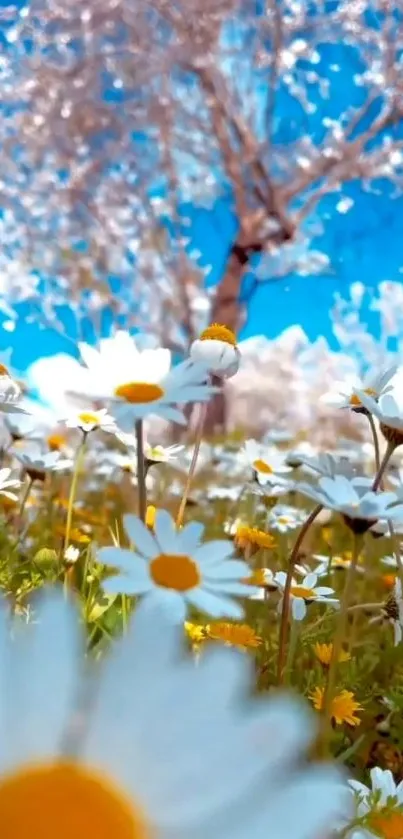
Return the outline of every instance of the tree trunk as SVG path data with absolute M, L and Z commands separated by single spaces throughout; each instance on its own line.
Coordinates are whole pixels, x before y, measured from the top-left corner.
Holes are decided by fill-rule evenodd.
M 237 334 L 241 326 L 242 314 L 242 307 L 239 298 L 243 278 L 248 269 L 251 258 L 254 253 L 261 252 L 262 246 L 260 242 L 246 246 L 235 240 L 230 250 L 224 274 L 219 284 L 212 309 L 211 322 L 216 322 L 227 326 Z M 213 383 L 220 386 L 220 392 L 209 402 L 205 426 L 205 433 L 209 436 L 225 432 L 227 425 L 226 405 L 225 396 L 222 385 L 222 380 L 215 378 Z

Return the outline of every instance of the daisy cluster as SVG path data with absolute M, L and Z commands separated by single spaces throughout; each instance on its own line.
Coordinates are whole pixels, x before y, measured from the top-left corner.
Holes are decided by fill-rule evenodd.
M 142 349 L 141 339 L 120 331 L 93 348 L 81 343 L 74 375 L 62 378 L 59 411 L 40 408 L 4 364 L 0 370 L 0 517 L 0 586 L 3 597 L 0 612 L 0 824 L 5 839 L 86 837 L 90 830 L 107 839 L 169 839 L 173 836 L 251 839 L 403 837 L 403 645 L 403 467 L 403 407 L 400 368 L 373 369 L 364 379 L 336 382 L 319 396 L 324 404 L 366 427 L 366 440 L 337 437 L 324 448 L 274 426 L 256 439 L 237 432 L 223 437 L 206 432 L 224 386 L 237 375 L 241 354 L 234 334 L 225 325 L 211 324 L 192 345 L 188 358 L 174 366 L 168 349 Z

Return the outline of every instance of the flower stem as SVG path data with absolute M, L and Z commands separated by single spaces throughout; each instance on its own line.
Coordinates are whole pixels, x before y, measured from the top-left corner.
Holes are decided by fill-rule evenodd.
M 26 504 L 28 500 L 34 481 L 33 477 L 29 477 L 27 484 L 24 491 L 20 502 L 20 506 L 18 514 L 18 517 L 21 518 L 24 512 Z
M 280 686 L 283 682 L 285 666 L 285 659 L 288 630 L 288 625 L 292 579 L 294 568 L 297 561 L 300 548 L 303 541 L 310 527 L 323 508 L 323 505 L 317 505 L 305 521 L 299 533 L 289 558 L 287 574 L 283 595 L 280 629 L 277 674 L 278 683 Z
M 146 518 L 147 502 L 146 479 L 146 469 L 144 453 L 143 420 L 136 420 L 135 425 L 136 448 L 137 452 L 137 471 L 138 493 L 138 516 L 144 523 Z
M 377 433 L 372 413 L 367 412 L 367 416 L 370 427 L 373 440 L 375 460 L 375 467 L 376 473 L 379 473 L 381 464 L 380 457 L 380 453 L 379 442 Z
M 380 487 L 384 474 L 390 458 L 396 448 L 396 444 L 393 442 L 388 442 L 386 450 L 374 481 L 372 489 L 375 491 Z
M 69 545 L 71 528 L 72 524 L 73 510 L 79 476 L 85 450 L 87 434 L 84 434 L 81 444 L 78 448 L 74 468 L 69 495 L 67 517 L 65 535 L 63 549 L 63 557 Z
M 320 753 L 324 756 L 326 753 L 329 728 L 331 724 L 331 708 L 335 690 L 338 665 L 346 628 L 348 614 L 353 590 L 356 571 L 361 545 L 361 538 L 356 534 L 354 534 L 352 557 L 350 565 L 347 572 L 344 590 L 341 599 L 337 625 L 333 641 L 332 653 L 329 667 L 328 676 L 323 703 L 323 711 L 322 724 L 319 739 L 319 747 Z
M 198 423 L 196 429 L 196 433 L 193 454 L 183 494 L 178 511 L 176 521 L 177 527 L 180 527 L 183 521 L 184 514 L 196 466 L 201 444 L 203 431 L 207 412 L 207 404 L 200 405 L 200 411 Z

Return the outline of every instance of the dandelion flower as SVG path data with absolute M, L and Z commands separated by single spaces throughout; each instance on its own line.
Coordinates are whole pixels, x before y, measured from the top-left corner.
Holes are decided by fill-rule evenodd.
M 182 630 L 156 610 L 138 610 L 128 632 L 98 669 L 84 666 L 84 643 L 78 635 L 79 617 L 63 597 L 52 593 L 38 606 L 35 622 L 27 625 L 19 618 L 19 631 L 10 635 L 7 614 L 0 614 L 0 728 L 2 745 L 0 759 L 0 819 L 2 839 L 28 836 L 32 839 L 87 839 L 91 834 L 101 839 L 196 839 L 259 839 L 263 836 L 301 838 L 320 835 L 337 819 L 347 817 L 345 794 L 340 774 L 330 766 L 303 766 L 301 753 L 310 745 L 313 733 L 309 716 L 292 698 L 274 697 L 258 701 L 248 698 L 251 682 L 247 658 L 225 648 L 207 651 L 198 664 L 181 649 Z M 84 698 L 78 714 L 76 701 L 78 696 Z
M 333 643 L 327 644 L 323 643 L 323 644 L 317 642 L 313 648 L 314 652 L 320 663 L 326 667 L 330 665 L 333 649 Z M 341 650 L 338 660 L 340 662 L 344 662 L 350 660 L 351 658 L 350 654 L 347 651 Z
M 237 528 L 234 539 L 237 546 L 242 549 L 251 548 L 257 550 L 262 549 L 270 549 L 274 547 L 276 543 L 274 537 L 270 534 L 256 528 L 241 524 Z
M 250 597 L 251 589 L 243 580 L 249 575 L 249 566 L 244 562 L 233 558 L 233 546 L 229 540 L 210 541 L 202 545 L 201 540 L 204 526 L 196 522 L 188 523 L 178 531 L 173 520 L 167 511 L 159 509 L 156 513 L 154 528 L 152 532 L 134 515 L 124 516 L 124 525 L 130 540 L 135 547 L 136 551 L 112 547 L 101 548 L 97 553 L 98 562 L 119 569 L 119 574 L 103 580 L 103 588 L 108 593 L 119 593 L 144 596 L 149 602 L 157 602 L 170 611 L 182 622 L 185 618 L 188 607 L 192 606 L 213 617 L 242 618 L 244 609 L 231 596 Z
M 332 699 L 331 708 L 331 716 L 337 726 L 346 723 L 352 726 L 358 726 L 361 721 L 356 712 L 362 710 L 362 706 L 355 700 L 353 691 L 343 690 Z M 324 706 L 324 688 L 320 687 L 315 687 L 310 697 L 314 707 L 317 711 L 322 711 Z
M 240 354 L 233 331 L 226 326 L 214 323 L 212 324 L 202 332 L 198 339 L 193 342 L 190 349 L 190 358 L 197 363 L 201 362 L 209 371 L 213 376 L 229 378 L 236 374 L 239 368 L 240 360 Z
M 246 623 L 215 622 L 207 625 L 206 628 L 207 637 L 213 640 L 220 641 L 226 645 L 235 647 L 243 651 L 252 648 L 256 648 L 260 646 L 262 642 L 261 637 L 257 635 L 254 629 Z

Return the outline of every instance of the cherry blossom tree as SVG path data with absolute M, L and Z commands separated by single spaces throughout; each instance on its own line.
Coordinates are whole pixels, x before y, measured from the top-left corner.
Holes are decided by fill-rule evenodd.
M 239 293 L 246 274 L 253 273 L 255 283 L 279 277 L 291 270 L 308 273 L 326 268 L 329 257 L 314 245 L 337 213 L 348 221 L 355 189 L 376 189 L 393 197 L 399 191 L 403 174 L 403 19 L 401 3 L 383 0 L 96 0 L 33 0 L 28 7 L 10 12 L 2 24 L 7 42 L 0 64 L 2 102 L 0 179 L 3 291 L 8 305 L 28 298 L 32 312 L 56 325 L 59 308 L 68 302 L 79 322 L 86 318 L 101 321 L 103 312 L 112 312 L 118 325 L 141 326 L 175 349 L 184 350 L 206 320 L 217 320 L 238 331 L 244 319 Z M 214 214 L 218 202 L 225 204 L 234 232 L 228 246 L 221 278 L 213 291 L 205 288 L 206 263 L 192 241 L 192 220 L 201 206 Z M 214 419 L 222 422 L 222 405 Z

